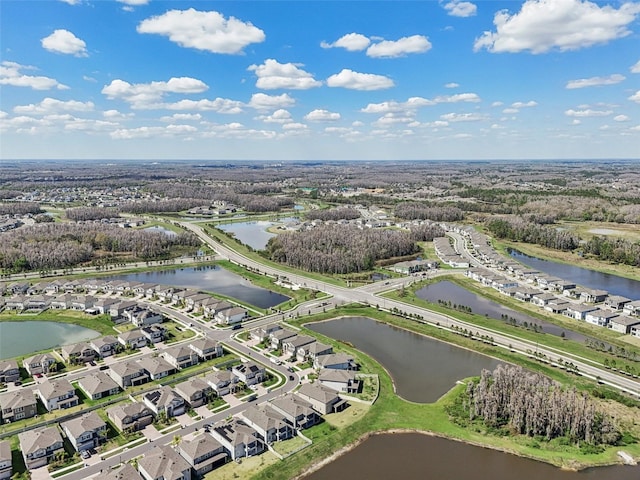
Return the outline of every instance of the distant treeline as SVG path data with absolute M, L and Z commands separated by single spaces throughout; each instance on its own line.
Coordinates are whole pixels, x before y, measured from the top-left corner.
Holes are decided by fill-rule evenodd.
M 72 221 L 88 221 L 115 218 L 120 217 L 120 211 L 118 208 L 86 207 L 81 207 L 64 210 L 66 218 Z
M 0 215 L 20 215 L 35 214 L 42 213 L 43 211 L 38 203 L 28 202 L 16 202 L 14 203 L 0 203 Z
M 353 220 L 361 217 L 360 212 L 354 208 L 348 207 L 341 208 L 337 208 L 324 210 L 311 210 L 306 213 L 305 216 L 307 220 L 315 220 L 317 219 L 325 221 L 330 220 L 334 221 L 343 220 Z
M 416 202 L 404 202 L 395 206 L 395 216 L 402 219 L 411 220 L 426 220 L 450 222 L 459 221 L 464 218 L 464 212 L 459 208 L 452 206 L 428 206 L 424 204 Z
M 170 253 L 171 249 L 177 246 L 196 247 L 201 243 L 194 234 L 185 232 L 174 236 L 168 236 L 163 233 L 120 228 L 112 225 L 91 224 L 49 223 L 31 226 L 0 234 L 0 267 L 8 272 L 37 271 L 73 267 L 96 259 L 100 256 L 126 253 L 133 259 L 148 260 L 166 258 Z

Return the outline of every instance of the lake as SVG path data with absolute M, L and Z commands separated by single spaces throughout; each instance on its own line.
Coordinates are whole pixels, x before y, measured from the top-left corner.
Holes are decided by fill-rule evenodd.
M 606 290 L 611 294 L 623 296 L 635 300 L 640 299 L 640 280 L 630 279 L 596 271 L 583 268 L 572 265 L 564 264 L 529 256 L 518 251 L 512 249 L 509 254 L 519 262 L 539 271 L 562 279 L 567 280 L 588 288 Z
M 122 280 L 174 286 L 218 293 L 264 309 L 270 308 L 288 300 L 290 297 L 256 286 L 241 276 L 217 266 L 204 266 L 200 267 L 188 267 L 176 269 L 144 272 L 105 277 L 109 280 Z
M 422 403 L 434 402 L 453 387 L 457 381 L 468 377 L 480 375 L 482 369 L 493 370 L 500 362 L 492 358 L 452 345 L 439 341 L 365 317 L 349 317 L 305 325 L 310 329 L 337 340 L 347 341 L 379 362 L 389 373 L 393 379 L 398 395 L 407 400 Z
M 287 217 L 272 221 L 263 220 L 231 223 L 225 224 L 218 224 L 217 228 L 226 232 L 231 233 L 239 241 L 255 250 L 264 250 L 270 238 L 277 235 L 266 231 L 270 227 L 298 219 L 293 217 Z
M 617 466 L 593 468 L 577 472 L 568 472 L 548 464 L 489 449 L 441 438 L 414 433 L 373 435 L 351 451 L 306 477 L 307 480 L 332 480 L 344 478 L 375 480 L 385 480 L 392 478 L 407 480 L 541 480 L 638 480 L 640 476 L 640 466 Z
M 55 322 L 37 321 L 26 321 L 14 322 L 0 322 L 0 360 L 29 354 L 37 351 L 50 349 L 64 345 L 77 343 L 99 337 L 100 333 L 90 329 L 71 324 Z
M 428 285 L 416 291 L 417 296 L 432 303 L 437 304 L 438 300 L 449 301 L 453 304 L 466 306 L 472 308 L 473 313 L 484 315 L 497 320 L 506 321 L 502 318 L 502 314 L 515 319 L 522 326 L 525 322 L 530 325 L 534 323 L 542 327 L 543 331 L 556 336 L 561 336 L 564 331 L 565 338 L 581 342 L 585 341 L 587 337 L 581 334 L 556 325 L 530 316 L 507 307 L 469 291 L 452 282 L 447 281 L 443 281 Z

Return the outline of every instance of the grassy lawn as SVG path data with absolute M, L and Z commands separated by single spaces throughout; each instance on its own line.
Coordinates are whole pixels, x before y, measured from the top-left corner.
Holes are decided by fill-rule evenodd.
M 230 462 L 212 471 L 205 475 L 204 479 L 209 480 L 228 480 L 253 478 L 255 474 L 269 466 L 279 467 L 286 463 L 279 460 L 275 455 L 267 451 L 260 455 L 248 458 L 242 458 L 240 463 Z
M 166 321 L 161 324 L 167 329 L 167 342 L 177 342 L 191 338 L 196 334 L 193 331 L 193 330 L 180 326 L 174 322 L 170 321 Z M 177 330 L 178 327 L 181 330 Z
M 309 445 L 305 440 L 298 436 L 295 436 L 285 441 L 281 441 L 275 442 L 272 446 L 274 450 L 285 457 Z
M 360 393 L 351 395 L 356 397 L 362 400 L 369 402 L 373 401 L 379 393 L 379 381 L 378 377 L 374 376 L 366 376 L 362 375 L 360 376 L 356 375 L 357 379 L 359 379 L 362 383 L 362 387 Z

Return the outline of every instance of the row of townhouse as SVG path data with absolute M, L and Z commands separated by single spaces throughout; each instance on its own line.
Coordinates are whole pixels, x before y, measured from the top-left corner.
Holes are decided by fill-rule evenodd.
M 436 237 L 433 241 L 436 254 L 442 262 L 456 268 L 464 268 L 469 267 L 469 262 L 453 248 L 448 237 Z
M 529 302 L 552 313 L 561 314 L 573 319 L 608 328 L 620 333 L 629 334 L 640 337 L 640 301 L 633 301 L 623 296 L 609 295 L 607 291 L 600 290 L 582 289 L 576 290 L 576 285 L 562 280 L 542 275 L 534 271 L 526 272 L 532 282 L 536 284 L 538 288 L 522 285 L 510 280 L 487 269 L 470 269 L 465 272 L 466 276 L 493 288 L 505 294 L 521 301 Z M 568 301 L 569 296 L 574 297 L 575 301 Z M 561 292 L 560 297 L 552 292 Z

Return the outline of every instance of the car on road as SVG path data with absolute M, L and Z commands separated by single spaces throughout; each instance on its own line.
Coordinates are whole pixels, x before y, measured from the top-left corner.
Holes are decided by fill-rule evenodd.
M 91 366 L 96 366 L 96 362 L 94 361 L 90 361 L 89 364 Z
M 109 366 L 107 365 L 103 365 L 99 367 L 99 370 L 105 370 L 109 369 Z
M 296 378 L 292 375 L 289 375 L 289 380 L 292 381 Z
M 21 386 L 22 384 L 22 382 L 20 381 L 15 381 L 14 384 L 16 386 Z

